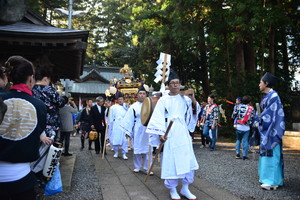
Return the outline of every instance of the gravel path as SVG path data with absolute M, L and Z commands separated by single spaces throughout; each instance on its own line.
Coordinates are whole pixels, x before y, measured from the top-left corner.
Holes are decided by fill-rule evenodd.
M 277 191 L 267 191 L 260 188 L 257 172 L 258 164 L 258 154 L 249 153 L 249 160 L 235 159 L 235 143 L 225 143 L 217 142 L 216 151 L 210 152 L 207 147 L 201 149 L 199 143 L 194 144 L 195 153 L 199 164 L 199 169 L 196 174 L 200 178 L 204 179 L 218 187 L 229 191 L 242 199 L 250 200 L 254 199 L 261 200 L 293 200 L 300 199 L 300 151 L 284 149 L 284 172 L 285 176 L 284 181 L 284 187 L 277 188 Z
M 95 168 L 92 155 L 91 154 L 96 152 L 94 150 L 90 151 L 86 148 L 82 151 L 80 151 L 80 136 L 71 137 L 70 146 L 70 151 L 77 154 L 77 156 L 74 168 L 72 179 L 71 187 L 70 191 L 66 192 L 62 192 L 58 194 L 51 196 L 46 196 L 45 199 L 48 200 L 76 200 L 101 200 L 103 199 L 100 186 L 99 180 L 95 172 Z M 84 145 L 88 146 L 88 141 L 86 140 Z

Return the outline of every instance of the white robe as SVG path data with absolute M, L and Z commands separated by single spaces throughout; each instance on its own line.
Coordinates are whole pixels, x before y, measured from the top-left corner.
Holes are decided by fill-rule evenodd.
M 177 95 L 173 96 L 167 95 L 160 98 L 157 103 L 147 127 L 146 132 L 151 134 L 164 135 L 170 120 L 174 120 L 173 124 L 165 142 L 163 151 L 162 166 L 161 179 L 175 179 L 184 178 L 185 174 L 193 170 L 197 170 L 199 168 L 193 149 L 192 143 L 192 139 L 189 133 L 194 131 L 197 121 L 200 110 L 199 104 L 197 103 L 196 113 L 193 115 L 192 107 L 192 103 L 191 99 L 185 96 Z M 166 117 L 167 119 L 167 124 L 166 121 Z
M 108 135 L 110 142 L 111 145 L 122 145 L 125 137 L 125 133 L 123 129 L 122 129 L 120 125 L 126 113 L 127 109 L 126 105 L 122 106 L 118 104 L 114 104 L 116 105 L 111 106 L 110 110 L 109 122 L 109 126 L 111 130 L 110 130 Z
M 141 110 L 142 104 L 141 102 L 135 102 L 135 103 L 131 105 L 124 118 L 123 122 L 121 123 L 121 127 L 123 128 L 127 135 L 129 135 L 132 139 L 133 146 L 134 150 L 134 154 L 144 154 L 148 153 L 149 149 L 149 136 L 150 135 L 145 132 L 146 128 L 146 126 L 142 125 L 140 117 Z

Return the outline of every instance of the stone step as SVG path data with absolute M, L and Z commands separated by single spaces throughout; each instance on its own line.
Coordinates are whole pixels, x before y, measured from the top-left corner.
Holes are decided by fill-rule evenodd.
M 283 146 L 286 147 L 294 149 L 296 149 L 300 150 L 300 131 L 285 131 L 283 138 Z
M 60 159 L 60 169 L 62 181 L 63 189 L 64 192 L 70 191 L 71 189 L 71 185 L 72 177 L 76 160 L 76 154 L 71 155 L 73 156 L 62 156 Z

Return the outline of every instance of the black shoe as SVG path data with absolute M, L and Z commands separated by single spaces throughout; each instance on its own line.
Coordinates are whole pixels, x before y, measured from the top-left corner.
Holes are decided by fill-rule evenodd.
M 245 160 L 247 160 L 249 158 L 245 156 L 244 155 L 242 159 Z
M 96 154 L 99 154 L 99 151 L 96 151 Z
M 61 155 L 66 156 L 72 156 L 72 154 L 68 153 L 64 153 Z
M 85 147 L 81 147 L 80 150 L 82 151 L 84 148 Z
M 95 150 L 92 148 L 90 146 L 88 150 Z
M 240 159 L 240 157 L 241 159 L 240 154 L 236 154 L 235 158 L 238 159 Z

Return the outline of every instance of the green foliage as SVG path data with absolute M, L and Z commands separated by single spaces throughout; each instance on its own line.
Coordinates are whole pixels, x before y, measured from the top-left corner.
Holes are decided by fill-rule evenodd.
M 146 82 L 158 91 L 160 84 L 153 83 L 156 61 L 161 51 L 172 55 L 172 68 L 176 70 L 187 87 L 194 88 L 198 99 L 205 99 L 208 93 L 213 92 L 217 94 L 219 103 L 223 105 L 226 115 L 226 121 L 220 130 L 232 134 L 232 122 L 230 118 L 232 107 L 225 100 L 234 101 L 236 96 L 250 95 L 254 102 L 259 102 L 261 97 L 258 86 L 261 75 L 274 65 L 275 74 L 281 79 L 276 89 L 279 93 L 285 106 L 286 117 L 290 121 L 290 108 L 291 84 L 294 79 L 295 72 L 299 66 L 300 49 L 299 12 L 299 1 L 284 0 L 280 1 L 264 1 L 250 0 L 228 0 L 224 1 L 208 0 L 130 0 L 123 1 L 115 0 L 108 1 L 94 0 L 74 0 L 74 9 L 88 9 L 88 14 L 83 17 L 74 18 L 73 23 L 74 28 L 90 30 L 86 62 L 90 63 L 94 62 L 99 65 L 120 66 L 127 64 L 132 67 L 136 77 L 146 73 Z M 45 9 L 50 11 L 57 6 L 67 9 L 68 5 L 63 1 L 29 0 L 29 6 L 43 14 Z M 62 27 L 66 27 L 67 18 L 53 14 L 52 19 Z M 274 38 L 274 46 L 272 46 L 270 32 L 271 28 L 275 31 Z M 271 48 L 274 48 L 274 61 L 270 59 Z M 286 38 L 286 47 L 282 46 Z

